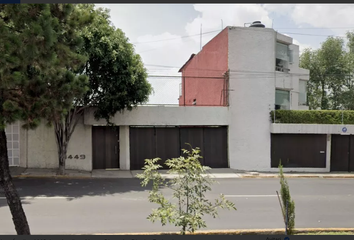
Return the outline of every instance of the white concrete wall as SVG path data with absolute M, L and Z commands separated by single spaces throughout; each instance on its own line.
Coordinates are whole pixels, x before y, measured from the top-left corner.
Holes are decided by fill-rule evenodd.
M 154 125 L 158 126 L 175 125 L 229 125 L 229 111 L 228 107 L 203 107 L 197 106 L 181 107 L 177 105 L 171 106 L 140 106 L 130 111 L 126 111 L 123 113 L 117 113 L 111 121 L 120 126 L 145 125 Z M 95 120 L 93 115 L 94 109 L 85 110 L 84 121 L 85 125 L 106 125 L 106 120 L 102 119 L 98 121 Z
M 308 75 L 309 71 L 299 68 L 299 47 L 292 44 L 292 38 L 278 33 L 271 29 L 233 27 L 229 29 L 229 48 L 230 90 L 230 107 L 229 144 L 229 159 L 231 168 L 243 170 L 271 171 L 270 162 L 270 130 L 269 111 L 274 109 L 275 99 L 275 89 L 281 89 L 290 91 L 290 110 L 304 109 L 308 109 L 299 105 L 299 79 L 308 79 L 308 76 L 302 77 L 303 73 Z M 292 64 L 289 64 L 290 73 L 275 72 L 275 47 L 277 41 L 287 44 L 290 44 L 290 48 L 293 52 L 293 59 Z
M 276 36 L 277 41 L 282 43 L 285 44 L 291 44 L 293 43 L 293 39 L 291 37 L 284 35 L 280 33 L 277 33 Z
M 57 148 L 54 131 L 52 128 L 49 128 L 43 123 L 34 130 L 29 130 L 28 133 L 28 148 L 27 146 L 28 157 L 27 168 L 58 168 L 58 153 Z
M 81 120 L 76 127 L 74 132 L 69 143 L 67 154 L 68 156 L 71 155 L 74 157 L 76 155 L 85 155 L 85 159 L 74 159 L 76 158 L 66 160 L 66 169 L 71 169 L 87 171 L 92 171 L 92 126 L 88 126 L 83 124 L 83 116 Z
M 28 134 L 28 130 L 22 128 L 21 122 L 20 124 L 20 167 L 26 168 L 27 167 L 28 155 L 28 149 L 27 144 L 28 146 L 28 140 L 27 136 Z
M 27 149 L 23 151 L 28 153 L 27 158 L 28 159 L 27 166 L 29 168 L 58 168 L 59 165 L 58 160 L 58 153 L 54 130 L 53 127 L 47 127 L 43 122 L 39 127 L 34 130 L 29 130 L 27 135 L 28 139 Z M 78 124 L 72 136 L 68 147 L 67 156 L 71 155 L 73 156 L 83 154 L 85 155 L 85 159 L 66 159 L 66 169 L 72 169 L 88 171 L 92 171 L 92 147 L 91 126 L 85 126 L 82 119 Z
M 234 169 L 264 171 L 270 169 L 270 128 L 269 113 L 271 109 L 274 109 L 275 99 L 275 55 L 276 33 L 273 29 L 253 28 L 240 28 L 236 27 L 229 30 L 229 60 L 230 78 L 229 82 L 230 90 L 229 94 L 230 104 L 229 147 L 229 157 L 230 167 Z
M 119 142 L 120 158 L 119 156 L 120 164 L 120 169 L 123 170 L 129 170 L 130 168 L 130 151 L 129 126 L 120 126 L 119 131 Z
M 228 117 L 229 111 L 227 107 L 174 107 L 152 106 L 143 106 L 135 109 L 130 112 L 118 113 L 113 120 L 116 124 L 120 126 L 120 168 L 127 171 L 130 167 L 129 132 L 129 125 L 224 125 L 228 125 Z M 26 133 L 23 129 L 21 136 L 21 166 L 32 168 L 47 168 L 51 169 L 58 168 L 58 151 L 53 127 L 47 127 L 43 122 L 37 129 L 28 131 L 26 137 Z M 85 114 L 76 127 L 68 146 L 67 156 L 85 155 L 85 159 L 76 159 L 74 158 L 66 160 L 66 169 L 71 169 L 87 171 L 92 171 L 92 125 L 106 125 L 105 120 L 95 121 L 93 114 L 93 110 L 89 110 Z
M 329 124 L 286 124 L 274 123 L 276 124 L 271 124 L 271 133 L 297 134 L 350 134 L 354 135 L 354 125 Z M 346 133 L 342 132 L 343 127 L 346 127 L 347 131 Z

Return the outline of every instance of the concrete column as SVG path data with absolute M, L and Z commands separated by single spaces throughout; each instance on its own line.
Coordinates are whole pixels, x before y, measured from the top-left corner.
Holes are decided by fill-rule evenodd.
M 120 169 L 123 170 L 130 170 L 130 149 L 129 130 L 129 126 L 120 126 L 119 129 L 119 137 L 120 157 Z
M 331 134 L 327 134 L 327 138 L 326 153 L 326 171 L 330 172 L 331 158 Z

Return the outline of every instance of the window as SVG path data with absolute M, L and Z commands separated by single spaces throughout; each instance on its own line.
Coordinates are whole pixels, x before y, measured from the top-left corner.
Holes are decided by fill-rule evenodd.
M 301 80 L 299 82 L 299 105 L 307 105 L 307 81 Z
M 290 92 L 288 91 L 282 90 L 278 90 L 277 88 L 275 95 L 275 108 L 276 110 L 280 109 L 285 110 L 290 110 Z
M 288 62 L 289 60 L 289 54 L 288 56 L 289 51 L 288 46 L 284 44 L 278 43 L 276 45 L 276 58 L 281 60 L 286 61 Z
M 20 165 L 19 158 L 20 160 L 20 155 L 19 136 L 20 126 L 18 122 L 7 126 L 5 131 L 6 133 L 7 141 L 7 145 L 9 164 L 11 166 L 18 166 Z
M 293 54 L 293 50 L 290 50 L 289 48 L 288 53 L 289 59 L 289 63 L 293 63 L 293 58 L 294 58 Z
M 179 95 L 181 98 L 182 94 L 182 83 L 180 83 L 179 86 Z
M 282 44 L 277 42 L 276 45 L 276 63 L 275 70 L 277 71 L 284 72 L 288 72 L 289 70 L 288 68 L 288 64 L 291 59 L 292 62 L 292 55 L 290 52 L 289 46 L 284 44 Z

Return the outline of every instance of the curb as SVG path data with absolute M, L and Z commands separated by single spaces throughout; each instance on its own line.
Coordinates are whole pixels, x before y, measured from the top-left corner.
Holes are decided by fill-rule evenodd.
M 332 175 L 325 176 L 321 175 L 321 176 L 308 175 L 310 176 L 300 175 L 296 176 L 286 175 L 284 173 L 284 177 L 287 178 L 300 178 L 304 179 L 309 178 L 317 178 L 342 179 L 354 179 L 354 175 L 352 176 L 345 175 L 343 176 L 330 176 Z M 244 176 L 239 177 L 241 178 L 249 179 L 256 178 L 260 179 L 269 178 L 278 178 L 280 177 L 276 175 L 272 176 L 260 176 L 255 175 L 255 176 L 250 175 L 246 176 L 248 175 Z
M 80 176 L 66 175 L 15 175 L 11 177 L 20 179 L 19 178 L 23 179 L 28 178 L 45 178 L 64 179 L 105 179 L 105 177 Z M 292 179 L 297 179 L 295 178 L 304 179 L 314 178 L 323 179 L 354 179 L 354 173 L 352 177 L 347 175 L 340 176 L 336 175 L 336 176 L 327 175 L 327 176 L 321 175 L 319 176 L 311 175 L 305 176 L 307 175 L 296 175 L 298 176 L 285 175 L 284 174 L 285 178 Z M 238 176 L 226 178 L 214 178 L 217 179 L 270 179 L 279 178 L 279 176 L 277 175 L 267 175 L 263 176 L 257 175 L 246 175 L 242 176 Z M 106 177 L 112 179 L 118 179 L 122 177 L 120 177 Z M 133 176 L 129 178 L 137 178 Z
M 217 230 L 201 231 L 197 231 L 193 234 L 187 232 L 187 235 L 285 235 L 283 227 L 276 229 L 252 229 L 230 230 Z M 354 232 L 354 228 L 298 228 L 300 229 L 295 229 L 295 233 L 303 233 L 324 232 Z M 175 235 L 180 233 L 178 232 L 144 232 L 142 233 L 101 233 L 89 234 L 92 235 Z M 77 234 L 80 235 L 85 235 L 83 234 Z
M 35 178 L 45 178 L 62 179 L 91 179 L 94 177 L 88 176 L 78 176 L 62 175 L 64 176 L 56 175 L 52 175 L 54 176 L 48 175 L 14 175 L 16 176 L 12 176 L 12 178 L 18 179 Z

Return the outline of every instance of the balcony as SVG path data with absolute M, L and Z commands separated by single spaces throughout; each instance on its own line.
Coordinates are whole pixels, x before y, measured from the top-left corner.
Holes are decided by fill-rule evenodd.
M 280 66 L 276 66 L 275 69 L 275 71 L 286 73 L 289 73 L 290 69 Z

